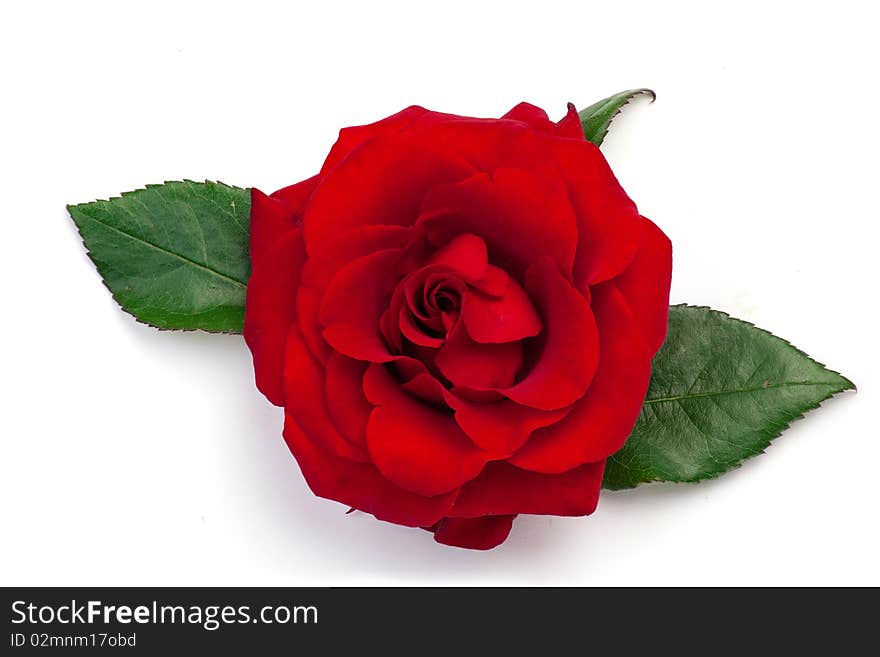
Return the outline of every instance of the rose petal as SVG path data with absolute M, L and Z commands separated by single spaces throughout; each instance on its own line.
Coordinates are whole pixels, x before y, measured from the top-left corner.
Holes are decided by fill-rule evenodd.
M 526 286 L 531 298 L 540 306 L 545 328 L 539 338 L 543 346 L 536 363 L 526 376 L 515 386 L 497 390 L 514 402 L 545 410 L 552 410 L 567 407 L 581 397 L 590 385 L 599 357 L 599 347 L 596 323 L 587 300 L 564 279 L 550 258 L 543 258 L 528 270 Z
M 326 364 L 327 359 L 332 351 L 324 339 L 318 317 L 324 290 L 300 283 L 296 293 L 297 320 L 304 339 L 310 351 L 319 363 Z
M 595 376 L 588 392 L 565 419 L 554 425 L 536 431 L 522 449 L 508 460 L 514 465 L 533 471 L 547 473 L 559 473 L 589 462 L 601 460 L 619 450 L 629 435 L 640 411 L 650 378 L 651 353 L 643 343 L 639 321 L 633 317 L 622 295 L 611 282 L 593 288 L 593 305 L 599 330 L 601 356 Z
M 363 375 L 369 363 L 352 359 L 333 351 L 327 362 L 325 376 L 325 395 L 330 418 L 345 438 L 358 447 L 366 448 L 365 428 L 373 406 L 367 401 L 363 391 Z
M 558 179 L 534 170 L 499 168 L 490 174 L 478 173 L 459 183 L 434 186 L 425 197 L 418 225 L 425 227 L 430 242 L 441 245 L 460 233 L 473 233 L 483 238 L 487 244 L 490 261 L 518 277 L 538 258 L 545 256 L 553 258 L 561 270 L 567 273 L 572 271 L 578 240 L 577 221 L 564 186 Z
M 270 195 L 270 197 L 282 202 L 297 214 L 297 223 L 301 226 L 301 214 L 311 194 L 317 185 L 320 183 L 321 175 L 319 174 L 300 182 L 277 190 Z
M 253 355 L 257 388 L 274 404 L 283 406 L 284 398 L 282 369 L 287 331 L 296 314 L 295 295 L 304 258 L 304 253 L 301 230 L 298 226 L 302 207 L 317 182 L 317 178 L 311 178 L 283 190 L 282 198 L 269 197 L 254 187 L 251 191 L 250 248 L 252 271 L 247 291 L 244 337 Z
M 401 333 L 416 346 L 439 349 L 445 342 L 447 333 L 451 332 L 458 322 L 462 297 L 466 295 L 469 289 L 463 279 L 483 283 L 489 277 L 488 286 L 493 291 L 501 291 L 497 275 L 486 276 L 487 272 L 498 269 L 486 267 L 482 240 L 464 235 L 465 240 L 471 243 L 465 246 L 461 243 L 446 245 L 449 250 L 419 269 L 410 273 L 396 286 L 387 310 L 380 320 L 380 328 L 387 343 L 397 352 L 401 350 Z M 512 335 L 512 340 L 533 329 L 527 328 L 524 332 L 520 327 L 540 321 L 523 291 L 515 289 L 516 284 L 504 275 L 503 290 L 511 292 L 508 299 L 482 295 L 475 300 L 473 313 L 477 321 L 500 321 L 509 324 L 508 328 L 484 329 L 483 333 L 494 329 L 496 336 Z M 466 263 L 467 255 L 456 259 L 454 252 L 472 248 L 478 252 L 482 250 L 482 257 L 477 256 L 474 267 Z M 454 301 L 450 306 L 441 307 L 440 298 Z M 448 256 L 450 265 L 444 262 Z M 459 266 L 451 264 L 457 261 Z
M 650 220 L 642 218 L 642 239 L 638 252 L 629 267 L 619 276 L 614 279 L 613 283 L 622 293 L 640 326 L 651 355 L 657 351 L 665 339 L 667 327 L 672 263 L 672 245 L 664 233 Z
M 408 370 L 411 378 L 401 385 L 402 389 L 434 406 L 454 409 L 456 422 L 475 445 L 486 453 L 491 460 L 507 458 L 521 446 L 535 429 L 553 424 L 565 417 L 571 408 L 549 411 L 544 411 L 519 405 L 506 399 L 472 401 L 462 397 L 460 389 L 447 390 L 438 380 L 429 374 L 423 364 L 410 359 Z M 402 364 L 395 361 L 395 366 Z
M 582 126 L 576 108 L 572 103 L 568 103 L 566 116 L 557 123 L 551 121 L 544 110 L 523 101 L 504 115 L 502 119 L 516 120 L 525 123 L 537 131 L 555 136 L 573 138 L 584 140 L 585 138 Z
M 320 306 L 329 282 L 338 271 L 354 260 L 377 251 L 393 248 L 403 248 L 414 236 L 411 228 L 395 226 L 371 226 L 354 228 L 341 234 L 336 242 L 321 253 L 308 258 L 303 267 L 300 286 L 297 293 L 297 318 L 304 337 L 311 352 L 321 363 L 325 363 L 331 350 L 321 334 L 322 330 L 318 318 Z
M 285 418 L 284 438 L 297 461 L 307 483 L 314 494 L 320 497 L 336 501 L 373 515 L 378 519 L 407 526 L 417 527 L 433 525 L 446 515 L 458 491 L 435 497 L 424 497 L 401 489 L 384 478 L 372 464 L 350 461 L 336 456 L 321 446 L 301 429 L 294 418 L 288 414 Z
M 543 324 L 532 302 L 519 284 L 511 278 L 505 288 L 503 296 L 497 297 L 489 296 L 472 289 L 465 296 L 462 302 L 462 318 L 471 338 L 479 343 L 505 343 L 535 336 L 541 332 Z
M 429 143 L 412 135 L 405 137 L 398 134 L 389 134 L 369 140 L 356 148 L 338 165 L 328 172 L 312 196 L 303 216 L 307 252 L 311 256 L 331 247 L 342 231 L 358 226 L 373 225 L 411 226 L 418 216 L 421 203 L 426 191 L 433 185 L 455 182 L 473 174 L 474 168 L 459 157 L 451 147 L 442 152 L 443 144 Z
M 473 282 L 471 286 L 484 295 L 497 298 L 503 297 L 506 293 L 508 286 L 513 283 L 513 279 L 503 270 L 493 265 L 489 265 L 486 270 L 484 277 L 478 281 Z
M 319 313 L 319 321 L 323 327 L 323 338 L 336 350 L 355 359 L 377 362 L 387 362 L 393 358 L 381 334 L 380 319 L 399 277 L 396 266 L 402 252 L 398 249 L 388 249 L 359 258 L 342 269 L 334 276 L 327 288 Z
M 434 538 L 439 543 L 455 547 L 483 550 L 489 550 L 503 543 L 509 535 L 515 515 L 505 515 L 501 516 L 488 516 L 480 518 L 445 518 L 439 522 L 434 530 Z
M 453 292 L 459 298 L 466 289 L 465 284 L 447 265 L 436 263 L 427 265 L 416 271 L 410 273 L 396 288 L 389 306 L 386 339 L 397 348 L 401 345 L 398 331 L 417 346 L 432 348 L 439 348 L 445 342 L 445 335 L 456 322 L 459 314 L 458 306 L 445 310 L 438 309 L 434 295 L 441 294 L 440 290 Z
M 502 401 L 507 399 L 495 390 L 483 390 L 460 387 L 453 389 L 456 396 L 464 400 L 480 404 L 488 404 Z
M 316 176 L 268 196 L 256 188 L 251 188 L 251 204 L 249 234 L 249 249 L 252 263 L 259 263 L 265 254 L 271 251 L 279 240 L 301 225 L 302 211 L 305 202 L 319 180 Z
M 392 374 L 402 381 L 407 381 L 419 375 L 427 372 L 427 368 L 424 362 L 412 357 L 406 356 L 398 356 L 390 365 Z
M 443 389 L 444 399 L 449 406 L 454 409 L 456 422 L 474 443 L 478 447 L 489 453 L 492 459 L 500 459 L 508 457 L 521 447 L 536 429 L 554 424 L 566 416 L 570 407 L 552 411 L 545 411 L 520 405 L 507 399 L 485 403 L 476 403 L 463 398 L 456 393 L 456 389 L 449 391 Z
M 260 247 L 260 259 L 254 261 L 247 289 L 244 326 L 244 338 L 252 354 L 257 388 L 275 405 L 284 406 L 283 372 L 285 344 L 290 326 L 295 320 L 295 293 L 305 255 L 301 229 L 293 229 L 274 241 L 271 248 L 265 244 Z
M 417 325 L 413 319 L 408 307 L 401 307 L 398 312 L 398 327 L 402 335 L 415 344 L 421 346 L 431 348 L 440 348 L 444 343 L 444 339 L 427 334 L 422 327 Z
M 532 128 L 545 133 L 556 134 L 557 130 L 557 125 L 550 120 L 546 112 L 542 109 L 536 106 L 526 102 L 521 102 L 501 117 L 502 120 L 509 120 L 518 121 L 524 123 Z
M 430 264 L 442 266 L 454 271 L 467 281 L 478 281 L 484 277 L 488 264 L 486 243 L 476 235 L 465 233 L 454 237 L 450 242 L 436 251 L 430 258 Z
M 434 294 L 441 289 L 451 290 L 460 296 L 466 291 L 466 284 L 445 265 L 428 265 L 409 274 L 402 284 L 404 294 L 403 298 L 412 314 L 433 330 L 439 331 L 443 329 L 443 323 L 438 314 L 443 312 L 436 304 Z
M 454 385 L 475 388 L 500 388 L 510 386 L 523 363 L 522 346 L 521 342 L 507 342 L 499 344 L 480 344 L 471 339 L 461 322 L 448 335 L 444 346 L 439 351 L 434 361 L 444 376 Z
M 586 139 L 577 109 L 573 103 L 568 103 L 566 115 L 557 123 L 557 134 L 560 136 L 580 140 Z
M 368 449 L 374 463 L 382 474 L 397 485 L 418 494 L 430 496 L 448 492 L 475 477 L 482 469 L 486 461 L 484 453 L 473 446 L 457 425 L 451 416 L 406 394 L 392 378 L 384 366 L 373 363 L 367 370 L 364 380 L 364 390 L 369 401 L 376 405 L 370 416 L 366 432 Z
M 442 384 L 435 378 L 426 372 L 423 365 L 420 372 L 407 381 L 401 384 L 401 388 L 410 394 L 427 403 L 442 409 L 447 408 L 444 396 L 446 391 Z
M 397 248 L 403 249 L 411 242 L 419 237 L 417 232 L 412 227 L 379 225 L 372 226 L 359 226 L 338 233 L 335 240 L 319 253 L 310 254 L 302 275 L 303 283 L 323 290 L 338 271 L 354 260 L 378 251 Z
M 533 171 L 546 166 L 550 158 L 549 147 L 553 138 L 539 133 L 521 121 L 473 118 L 469 117 L 454 117 L 447 120 L 434 123 L 423 122 L 419 127 L 419 137 L 428 143 L 442 145 L 443 148 L 454 149 L 456 155 L 471 164 L 473 171 L 491 172 L 500 167 L 518 167 Z
M 311 438 L 341 458 L 359 461 L 370 460 L 365 449 L 344 438 L 330 419 L 327 409 L 325 394 L 324 379 L 325 374 L 310 354 L 302 338 L 298 327 L 295 323 L 291 326 L 287 340 L 284 369 L 285 375 L 285 410 Z
M 403 344 L 400 325 L 402 312 L 406 311 L 403 287 L 403 282 L 399 282 L 396 286 L 392 294 L 388 307 L 383 311 L 379 321 L 379 328 L 382 335 L 391 352 L 396 353 L 401 353 Z
M 557 141 L 552 156 L 559 166 L 559 171 L 567 184 L 569 195 L 577 217 L 578 244 L 573 277 L 576 287 L 581 289 L 616 276 L 632 261 L 641 237 L 640 219 L 635 205 L 623 191 L 599 149 L 591 142 L 567 139 Z
M 326 173 L 337 165 L 354 150 L 362 144 L 378 135 L 402 131 L 407 129 L 420 118 L 432 113 L 420 106 L 410 106 L 395 114 L 370 124 L 348 127 L 341 129 L 337 140 L 327 157 L 322 168 L 322 173 Z
M 597 506 L 605 464 L 603 460 L 595 463 L 589 463 L 560 474 L 541 474 L 520 469 L 502 461 L 490 462 L 479 476 L 462 487 L 450 515 L 469 517 L 518 513 L 542 515 L 581 516 L 591 514 Z

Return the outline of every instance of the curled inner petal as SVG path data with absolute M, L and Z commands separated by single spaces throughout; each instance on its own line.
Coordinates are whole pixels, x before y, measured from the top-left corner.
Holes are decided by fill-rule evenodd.
M 515 402 L 538 409 L 553 410 L 568 406 L 583 396 L 589 386 L 595 372 L 599 358 L 599 346 L 596 322 L 587 299 L 568 282 L 549 258 L 544 258 L 530 268 L 527 278 L 527 287 L 535 299 L 540 299 L 546 329 L 541 335 L 542 343 L 534 365 L 523 379 L 511 387 L 498 391 Z
M 374 363 L 367 369 L 364 379 L 364 390 L 369 401 L 374 404 L 366 429 L 367 445 L 372 461 L 383 475 L 402 488 L 426 496 L 434 496 L 449 492 L 475 477 L 487 462 L 487 455 L 470 442 L 449 414 L 429 406 L 405 393 L 391 376 L 385 366 Z
M 450 387 L 489 392 L 514 386 L 524 361 L 522 340 L 538 335 L 543 330 L 543 323 L 527 292 L 503 270 L 488 263 L 486 247 L 482 239 L 470 234 L 462 234 L 425 259 L 426 264 L 407 273 L 396 285 L 387 309 L 379 320 L 382 336 L 393 354 L 411 356 L 424 362 L 429 371 Z M 492 399 L 501 399 L 500 395 L 493 393 Z
M 470 288 L 462 307 L 462 316 L 470 337 L 481 343 L 504 343 L 536 336 L 542 331 L 543 323 L 529 296 L 517 282 L 508 277 L 502 293 L 494 295 L 486 294 L 478 289 Z

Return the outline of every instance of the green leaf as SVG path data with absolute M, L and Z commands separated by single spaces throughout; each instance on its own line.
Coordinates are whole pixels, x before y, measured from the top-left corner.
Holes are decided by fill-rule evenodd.
M 579 115 L 586 139 L 598 146 L 602 144 L 611 123 L 625 105 L 635 98 L 641 95 L 649 95 L 652 103 L 656 98 L 655 92 L 649 89 L 643 88 L 625 91 L 606 98 L 580 111 Z
M 250 199 L 248 190 L 213 182 L 182 181 L 153 185 L 107 200 L 68 206 L 68 211 L 76 224 L 91 258 L 113 296 L 123 309 L 140 321 L 162 329 L 200 329 L 213 332 L 242 332 L 245 296 L 249 273 L 248 239 Z
M 649 481 L 693 482 L 718 476 L 740 464 L 744 459 L 759 454 L 795 419 L 835 394 L 855 387 L 849 380 L 823 366 L 785 341 L 753 325 L 708 308 L 681 305 L 670 307 L 668 338 L 654 359 L 651 383 L 642 410 L 631 435 L 622 449 L 608 459 L 603 485 L 609 489 L 631 488 Z

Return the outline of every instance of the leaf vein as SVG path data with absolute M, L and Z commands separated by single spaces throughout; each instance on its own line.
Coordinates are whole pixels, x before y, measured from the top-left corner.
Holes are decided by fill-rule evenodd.
M 833 384 L 828 382 L 818 382 L 802 381 L 800 382 L 786 382 L 764 385 L 748 388 L 693 393 L 649 399 L 645 399 L 644 404 L 652 404 L 677 401 L 684 399 L 711 397 L 758 392 L 771 389 L 798 386 L 833 386 Z
M 240 280 L 231 276 L 218 271 L 184 256 L 169 250 L 154 243 L 126 232 L 118 228 L 104 222 L 96 218 L 83 213 L 82 216 L 102 226 L 123 236 L 152 248 L 167 255 L 178 259 L 195 267 L 243 288 L 246 288 L 246 282 Z

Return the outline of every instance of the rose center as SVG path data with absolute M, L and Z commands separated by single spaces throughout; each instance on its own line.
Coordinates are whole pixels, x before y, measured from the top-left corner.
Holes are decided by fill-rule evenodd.
M 456 290 L 442 284 L 438 284 L 427 293 L 428 306 L 429 310 L 436 312 L 445 313 L 454 312 L 460 310 L 461 300 L 460 293 Z

